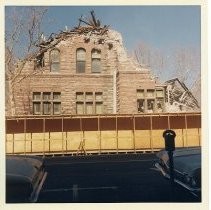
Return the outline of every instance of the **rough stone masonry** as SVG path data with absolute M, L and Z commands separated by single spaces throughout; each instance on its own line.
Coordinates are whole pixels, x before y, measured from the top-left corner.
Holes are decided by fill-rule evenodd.
M 58 34 L 53 34 L 46 40 L 44 36 L 40 41 L 39 46 L 39 50 L 33 58 L 26 62 L 21 74 L 16 78 L 20 80 L 14 88 L 14 98 L 16 111 L 16 115 L 81 115 L 85 114 L 89 115 L 94 114 L 126 114 L 145 113 L 168 112 L 195 111 L 199 111 L 199 105 L 190 91 L 179 83 L 166 83 L 162 84 L 153 77 L 149 69 L 141 66 L 134 60 L 128 56 L 124 47 L 121 34 L 107 26 L 101 26 L 100 21 L 95 18 L 94 12 L 91 12 L 91 19 L 87 20 L 79 19 L 79 25 L 71 30 L 66 29 Z M 11 115 L 9 109 L 7 115 Z

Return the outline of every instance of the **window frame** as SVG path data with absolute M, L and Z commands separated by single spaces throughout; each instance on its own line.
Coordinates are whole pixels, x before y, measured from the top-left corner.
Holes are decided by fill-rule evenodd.
M 137 101 L 137 112 L 140 113 L 150 113 L 163 112 L 165 108 L 164 106 L 165 96 L 165 92 L 163 88 L 159 87 L 155 88 L 156 89 L 149 88 L 136 89 Z M 151 103 L 152 102 L 154 103 Z
M 104 109 L 103 102 L 101 101 L 96 101 L 95 104 L 95 114 L 99 115 L 104 113 Z M 101 110 L 101 113 L 98 113 L 98 109 L 100 106 Z
M 51 102 L 48 101 L 44 101 L 42 102 L 43 111 L 42 112 L 43 115 L 51 115 L 51 110 L 52 108 L 51 108 Z M 47 109 L 47 113 L 45 108 L 45 105 Z M 46 105 L 47 105 L 47 106 Z
M 61 92 L 51 92 L 48 91 L 44 92 L 32 92 L 33 99 L 32 102 L 32 107 L 33 115 L 60 115 L 61 113 Z M 59 104 L 59 112 L 55 112 L 54 107 L 55 104 Z M 39 112 L 35 112 L 35 106 L 36 106 L 39 105 Z M 58 98 L 54 98 L 55 95 L 59 96 Z M 38 96 L 39 96 L 39 99 L 35 97 Z M 46 107 L 48 107 L 47 109 L 47 113 L 46 111 Z M 47 96 L 49 97 L 44 97 Z
M 61 113 L 61 102 L 57 101 L 53 101 L 52 105 L 52 109 L 53 115 L 60 115 Z M 55 112 L 55 105 L 59 105 L 59 111 L 57 112 Z
M 55 48 L 51 50 L 49 54 L 50 68 L 50 72 L 55 73 L 61 72 L 60 71 L 60 50 L 56 48 Z M 57 57 L 58 55 L 58 59 L 56 60 L 52 60 L 52 53 L 53 51 L 57 51 L 58 53 Z M 54 64 L 58 64 L 58 68 L 55 72 L 55 70 L 51 70 L 53 69 L 52 66 Z
M 93 50 L 92 48 L 91 55 L 91 72 L 94 73 L 100 73 L 102 72 L 101 59 L 101 50 L 99 49 L 94 48 Z M 93 66 L 94 61 L 98 61 L 99 67 L 96 71 L 96 69 L 94 69 L 94 64 Z M 97 52 L 97 56 L 93 56 L 95 55 L 95 52 Z
M 41 101 L 33 101 L 33 115 L 41 115 L 42 111 L 42 105 Z M 39 112 L 35 111 L 35 104 L 36 106 L 39 105 L 39 111 L 37 111 Z
M 75 100 L 76 108 L 75 113 L 78 115 L 85 115 L 100 114 L 104 114 L 103 94 L 103 92 L 98 92 L 100 91 L 94 92 L 83 92 L 79 91 L 75 93 L 76 97 L 75 98 L 76 102 Z M 97 105 L 100 105 L 102 110 L 101 113 L 97 113 Z M 91 107 L 93 108 L 91 109 L 90 109 L 92 113 L 89 113 L 88 106 Z M 81 106 L 84 109 L 82 110 L 81 108 L 80 112 L 78 111 Z
M 77 48 L 76 51 L 76 73 L 85 73 L 86 71 L 86 49 L 79 47 L 81 48 Z M 84 52 L 84 55 L 80 57 L 85 57 L 84 58 L 84 59 L 77 58 L 81 56 L 79 56 L 79 52 L 80 50 Z M 79 64 L 84 64 L 80 66 L 80 69 L 78 64 L 81 63 Z

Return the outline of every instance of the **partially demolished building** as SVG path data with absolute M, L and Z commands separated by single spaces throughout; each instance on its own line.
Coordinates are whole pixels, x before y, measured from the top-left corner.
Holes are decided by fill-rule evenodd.
M 150 70 L 141 66 L 127 55 L 123 45 L 123 41 L 121 35 L 107 26 L 101 26 L 100 22 L 95 17 L 92 11 L 92 19 L 88 21 L 79 19 L 79 25 L 73 29 L 63 31 L 58 34 L 53 34 L 46 40 L 43 38 L 39 45 L 39 51 L 34 58 L 27 62 L 19 77 L 22 77 L 19 84 L 14 87 L 14 96 L 16 111 L 16 115 L 56 115 L 67 114 L 71 115 L 96 114 L 129 114 L 142 113 L 165 112 L 192 111 L 198 111 L 199 107 L 198 103 L 188 89 L 177 80 L 173 80 L 163 84 L 159 83 L 151 74 Z M 176 83 L 180 84 L 179 91 L 176 91 Z
M 200 109 L 198 102 L 191 92 L 189 90 L 185 84 L 181 82 L 178 78 L 174 78 L 176 79 L 172 79 L 165 82 L 166 86 L 166 112 L 180 112 L 199 111 Z

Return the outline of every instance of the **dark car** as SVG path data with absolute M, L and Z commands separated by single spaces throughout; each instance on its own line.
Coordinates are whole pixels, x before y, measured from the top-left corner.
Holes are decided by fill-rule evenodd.
M 201 147 L 193 147 L 189 148 L 180 148 L 175 150 L 173 155 L 174 165 L 174 177 L 175 177 L 174 181 L 178 184 L 185 188 L 193 194 L 200 198 L 201 194 Z M 156 155 L 158 159 L 155 164 L 156 168 L 158 168 L 161 173 L 167 178 L 170 178 L 169 161 L 168 152 L 164 150 L 160 150 Z
M 43 158 L 28 156 L 29 157 L 19 156 L 6 156 L 6 202 L 9 203 L 16 203 L 35 202 L 37 201 L 39 194 L 42 188 L 44 182 L 46 178 L 47 174 L 44 169 L 44 163 L 42 159 Z

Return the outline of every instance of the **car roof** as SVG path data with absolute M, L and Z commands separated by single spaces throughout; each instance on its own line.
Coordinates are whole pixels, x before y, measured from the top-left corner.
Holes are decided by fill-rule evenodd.
M 201 154 L 201 147 L 190 147 L 186 148 L 178 148 L 174 151 L 173 155 L 175 156 L 173 157 L 190 155 Z
M 175 168 L 176 169 L 180 171 L 187 172 L 187 173 L 201 168 L 201 155 L 199 154 L 193 154 L 191 155 L 177 156 L 174 158 L 174 162 Z
M 42 165 L 42 161 L 35 159 L 32 157 L 25 157 L 19 156 L 21 157 L 13 156 L 7 156 L 6 159 L 6 174 L 11 178 L 12 176 L 17 177 L 17 176 L 21 178 L 21 176 L 26 178 L 26 177 L 31 180 L 35 177 L 38 170 L 41 166 Z

